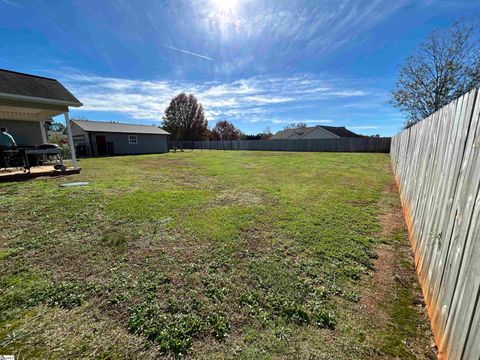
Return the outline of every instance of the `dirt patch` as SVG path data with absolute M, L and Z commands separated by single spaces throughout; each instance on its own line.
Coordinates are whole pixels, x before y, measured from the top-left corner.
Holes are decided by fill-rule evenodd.
M 382 238 L 390 238 L 395 232 L 400 230 L 402 231 L 406 231 L 406 228 L 401 209 L 402 208 L 396 207 L 391 209 L 384 209 L 379 217 L 379 221 L 381 226 L 381 230 L 379 231 L 378 236 Z
M 364 312 L 376 329 L 370 335 L 372 341 L 379 350 L 378 358 L 400 358 L 437 359 L 433 343 L 433 338 L 423 297 L 416 276 L 411 250 L 408 244 L 406 226 L 399 201 L 396 185 L 392 182 L 385 190 L 386 195 L 380 204 L 380 210 L 379 220 L 381 228 L 377 235 L 383 242 L 376 248 L 377 258 L 374 262 L 374 270 L 370 277 L 366 278 L 362 287 L 361 299 L 358 305 L 360 311 Z
M 379 326 L 384 326 L 388 320 L 388 315 L 385 310 L 379 306 L 379 299 L 385 298 L 385 291 L 393 286 L 392 285 L 395 275 L 395 265 L 394 256 L 391 250 L 385 245 L 381 245 L 375 249 L 378 257 L 374 263 L 374 274 L 370 277 L 368 286 L 370 291 L 363 293 L 359 304 L 360 308 L 370 316 L 376 318 Z
M 391 289 L 395 279 L 396 261 L 394 251 L 392 244 L 380 244 L 376 249 L 377 259 L 374 260 L 374 271 L 372 275 L 368 280 L 367 287 L 369 290 L 364 293 L 359 304 L 369 315 L 377 317 L 378 321 L 382 321 L 381 325 L 385 325 L 388 318 L 386 311 L 379 306 L 379 299 L 383 299 Z M 380 230 L 377 236 L 381 239 L 390 239 L 396 231 L 404 229 L 404 223 L 402 215 L 397 206 L 393 207 L 383 202 L 379 204 L 381 209 L 379 216 Z M 396 193 L 396 188 L 394 183 L 388 185 L 384 192 L 392 195 Z
M 91 278 L 96 272 L 96 268 L 81 252 L 81 251 L 73 247 L 67 249 L 62 245 L 51 247 L 47 250 L 39 253 L 27 254 L 29 263 L 34 267 L 51 272 L 54 281 L 78 281 Z
M 381 229 L 378 235 L 381 236 L 385 235 L 391 237 L 396 231 L 401 230 L 406 230 L 406 225 L 403 216 L 402 210 L 399 199 L 399 194 L 394 180 L 387 185 L 385 190 L 386 196 L 380 203 L 380 213 L 379 218 Z
M 265 199 L 261 196 L 253 192 L 244 192 L 224 191 L 220 191 L 217 195 L 213 201 L 214 204 L 218 206 L 230 206 L 234 205 L 239 206 L 246 206 L 259 205 L 265 203 Z

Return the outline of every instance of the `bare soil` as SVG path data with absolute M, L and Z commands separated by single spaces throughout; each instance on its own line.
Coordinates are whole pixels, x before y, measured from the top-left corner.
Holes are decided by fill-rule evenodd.
M 372 275 L 364 279 L 365 283 L 359 303 L 359 309 L 367 314 L 376 328 L 383 329 L 396 328 L 403 341 L 415 359 L 436 359 L 437 355 L 424 300 L 416 275 L 412 252 L 407 239 L 407 230 L 399 200 L 386 203 L 383 199 L 380 205 L 381 211 L 379 218 L 381 227 L 378 236 L 386 241 L 377 247 L 376 252 L 378 257 L 374 262 L 374 270 Z M 412 313 L 416 318 L 415 324 L 407 323 L 412 329 L 398 329 L 399 325 L 397 317 L 402 315 L 404 311 Z M 399 199 L 398 189 L 393 181 L 386 188 L 386 192 Z M 400 357 L 381 353 L 376 358 L 383 359 Z M 420 336 L 411 336 L 412 332 L 418 332 Z M 388 348 L 391 345 L 387 342 L 384 346 Z M 400 237 L 397 241 L 391 240 Z

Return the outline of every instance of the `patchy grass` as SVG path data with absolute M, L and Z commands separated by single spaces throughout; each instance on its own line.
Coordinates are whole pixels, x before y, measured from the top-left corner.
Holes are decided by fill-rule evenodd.
M 343 359 L 408 357 L 412 352 L 407 338 L 415 335 L 417 347 L 427 349 L 430 341 L 421 310 L 410 311 L 419 298 L 407 252 L 397 247 L 406 242 L 404 229 L 393 232 L 382 231 L 381 215 L 387 205 L 393 209 L 396 203 L 385 189 L 391 181 L 387 155 L 373 154 L 196 151 L 170 154 L 81 160 L 82 173 L 71 177 L 0 185 L 0 210 L 7 220 L 0 236 L 0 353 L 12 353 L 21 358 L 149 358 L 185 356 L 195 358 L 290 358 Z M 379 244 L 388 247 L 396 264 L 402 264 L 410 280 L 395 291 L 385 286 L 377 286 L 373 277 Z M 370 308 L 382 313 L 385 320 L 380 327 L 361 302 L 370 290 L 378 292 Z M 90 181 L 88 187 L 60 188 L 59 184 L 66 181 Z

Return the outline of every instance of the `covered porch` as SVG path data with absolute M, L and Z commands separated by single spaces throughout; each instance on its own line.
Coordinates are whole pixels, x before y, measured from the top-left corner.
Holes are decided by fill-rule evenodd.
M 19 73 L 6 70 L 0 70 L 0 127 L 6 128 L 8 133 L 15 139 L 18 146 L 11 149 L 1 148 L 0 153 L 3 160 L 0 171 L 0 181 L 10 181 L 21 180 L 41 176 L 65 175 L 80 172 L 77 161 L 69 117 L 69 107 L 79 107 L 83 105 L 62 85 L 56 80 L 32 75 Z M 69 160 L 64 163 L 62 157 L 65 153 L 60 149 L 48 146 L 48 140 L 46 124 L 51 118 L 62 114 L 65 120 L 69 149 Z M 55 165 L 47 165 L 47 161 L 53 154 L 57 159 Z M 42 159 L 45 161 L 36 161 L 31 159 Z

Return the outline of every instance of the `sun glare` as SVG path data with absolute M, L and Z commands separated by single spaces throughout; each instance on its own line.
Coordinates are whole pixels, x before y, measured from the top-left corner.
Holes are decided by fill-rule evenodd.
M 232 35 L 237 33 L 244 28 L 244 23 L 242 17 L 241 0 L 208 0 L 208 20 L 210 28 L 215 27 L 222 35 L 222 39 L 226 40 L 228 38 Z
M 239 1 L 240 0 L 210 0 L 211 6 L 219 12 L 226 13 L 230 13 L 230 14 L 234 13 L 237 8 Z

